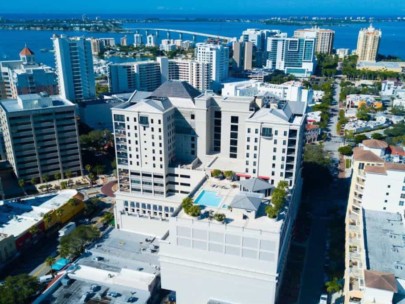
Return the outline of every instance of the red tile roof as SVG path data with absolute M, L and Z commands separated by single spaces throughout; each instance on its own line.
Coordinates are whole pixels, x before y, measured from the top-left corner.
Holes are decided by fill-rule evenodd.
M 394 155 L 405 156 L 405 152 L 402 147 L 394 146 L 391 145 L 389 146 L 390 152 L 393 156 Z
M 34 52 L 27 47 L 24 47 L 20 53 L 20 56 L 30 56 L 34 55 Z
M 367 150 L 364 150 L 363 147 L 355 147 L 353 150 L 353 158 L 355 161 L 374 162 L 379 162 L 383 163 L 385 161 L 379 157 L 372 152 Z
M 385 149 L 389 146 L 388 145 L 385 141 L 372 139 L 368 139 L 370 140 L 365 140 L 361 143 L 365 146 L 369 148 L 376 149 Z

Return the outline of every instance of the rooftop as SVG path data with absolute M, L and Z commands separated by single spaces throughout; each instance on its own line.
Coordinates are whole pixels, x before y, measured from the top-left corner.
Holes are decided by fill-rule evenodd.
M 364 271 L 365 283 L 366 287 L 384 290 L 391 291 L 395 293 L 396 293 L 398 289 L 397 287 L 397 283 L 394 275 L 390 273 L 381 272 L 370 270 L 366 270 Z
M 372 162 L 383 162 L 383 159 L 379 157 L 371 151 L 367 150 L 364 150 L 363 147 L 355 147 L 353 150 L 353 158 L 355 161 Z
M 53 108 L 67 106 L 74 106 L 74 104 L 68 100 L 58 95 L 54 95 L 50 96 L 38 94 L 28 94 L 26 95 L 22 95 L 18 96 L 18 99 L 14 99 L 0 100 L 0 106 L 7 112 L 17 112 L 31 110 L 36 110 L 48 108 Z
M 195 88 L 185 81 L 179 81 L 169 80 L 160 85 L 155 91 L 151 93 L 151 96 L 157 98 L 178 98 L 193 99 L 201 95 L 201 92 Z
M 63 190 L 55 194 L 48 194 L 30 197 L 22 199 L 15 199 L 0 201 L 0 235 L 13 235 L 16 237 L 23 233 L 31 227 L 39 223 L 43 219 L 43 215 L 49 212 L 49 211 L 57 209 L 64 204 L 71 198 L 77 194 L 77 190 Z
M 61 286 L 47 298 L 55 303 L 76 304 L 86 292 L 90 292 L 89 299 L 99 300 L 102 299 L 108 299 L 110 303 L 128 303 L 128 298 L 133 297 L 137 298 L 136 303 L 147 303 L 153 289 L 156 283 L 156 279 L 160 271 L 158 259 L 159 244 L 157 240 L 146 236 L 114 229 L 105 234 L 102 238 L 92 245 L 74 265 L 68 269 L 68 277 L 75 281 L 66 287 Z M 115 292 L 119 294 L 118 298 L 107 296 L 107 292 Z M 91 290 L 92 285 L 97 287 L 95 292 Z
M 384 211 L 376 211 L 363 209 L 364 213 L 364 222 L 365 236 L 364 240 L 366 249 L 367 268 L 374 271 L 390 273 L 394 274 L 398 278 L 405 279 L 405 232 L 403 220 L 404 220 L 402 215 L 398 213 L 392 213 Z M 380 245 L 384 243 L 384 247 Z
M 363 140 L 362 145 L 364 145 L 366 147 L 373 149 L 384 149 L 388 148 L 388 144 L 385 141 L 373 139 L 369 139 L 367 140 Z

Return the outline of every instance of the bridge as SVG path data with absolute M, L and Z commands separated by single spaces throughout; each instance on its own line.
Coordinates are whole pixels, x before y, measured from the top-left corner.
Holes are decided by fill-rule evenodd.
M 197 36 L 224 40 L 228 42 L 234 41 L 237 39 L 234 37 L 230 37 L 212 34 L 203 33 L 184 30 L 169 29 L 159 28 L 124 28 L 129 31 L 133 31 L 137 33 L 139 33 L 139 31 L 145 31 L 147 36 L 149 33 L 149 31 L 154 31 L 156 32 L 156 36 L 158 36 L 159 32 L 166 32 L 167 34 L 168 39 L 170 39 L 170 33 L 177 33 L 179 34 L 179 38 L 182 39 L 182 34 L 190 35 L 192 36 L 194 41 L 195 41 Z

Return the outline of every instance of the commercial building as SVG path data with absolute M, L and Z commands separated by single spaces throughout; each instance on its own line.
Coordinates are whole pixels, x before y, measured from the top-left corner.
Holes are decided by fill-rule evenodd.
M 208 44 L 202 43 L 196 43 L 195 55 L 196 61 L 203 63 L 209 64 L 211 69 L 212 88 L 219 87 L 222 81 L 228 77 L 229 65 L 229 48 L 221 45 Z
M 75 115 L 75 105 L 61 96 L 48 96 L 44 94 L 19 95 L 17 99 L 0 101 L 0 115 L 2 134 L 5 144 L 7 159 L 13 168 L 17 178 L 29 181 L 33 178 L 42 179 L 44 175 L 53 176 L 60 173 L 62 177 L 68 170 L 74 175 L 81 175 L 82 171 L 77 122 Z
M 246 81 L 225 83 L 222 91 L 222 96 L 264 96 L 269 99 L 283 100 L 290 101 L 299 102 L 303 102 L 309 104 L 312 102 L 312 97 L 313 91 L 304 87 L 301 82 L 297 81 L 289 81 L 279 85 L 275 84 L 266 83 L 254 80 L 250 80 Z
M 315 66 L 315 52 L 316 38 L 302 38 L 273 37 L 269 38 L 267 46 L 268 56 L 266 67 L 269 68 L 283 71 L 288 74 L 292 74 L 298 77 L 308 77 L 314 72 Z
M 376 29 L 371 25 L 367 28 L 361 29 L 359 32 L 357 44 L 356 54 L 358 57 L 358 61 L 366 61 L 375 62 L 378 52 L 380 41 L 382 34 L 381 30 Z
M 365 140 L 360 146 L 355 148 L 353 155 L 353 172 L 346 217 L 345 274 L 344 287 L 345 303 L 399 303 L 393 297 L 404 298 L 405 274 L 403 270 L 405 257 L 403 252 L 405 229 L 403 225 L 405 207 L 405 168 L 403 154 L 392 153 L 385 141 L 373 140 Z
M 363 61 L 359 61 L 357 65 L 357 69 L 375 71 L 389 71 L 399 73 L 403 73 L 405 70 L 405 62 L 395 62 L 383 61 L 375 62 Z
M 135 103 L 129 103 L 112 108 L 117 159 L 118 187 L 115 209 L 116 227 L 121 230 L 152 235 L 161 239 L 160 261 L 162 272 L 162 288 L 175 290 L 178 303 L 207 303 L 213 301 L 248 303 L 274 303 L 283 274 L 293 226 L 300 199 L 301 187 L 301 166 L 306 104 L 301 102 L 264 103 L 254 97 L 222 97 L 209 92 L 202 94 L 185 82 L 167 81 L 147 98 Z M 271 204 L 271 192 L 282 180 L 288 183 L 288 198 L 285 207 L 274 220 L 270 218 L 264 212 L 266 206 Z M 205 206 L 204 213 L 195 218 L 181 212 L 182 199 L 193 196 L 195 202 Z M 209 177 L 215 169 L 233 171 L 236 180 L 220 180 Z M 224 213 L 225 220 L 216 224 L 208 214 Z M 192 293 L 186 283 L 200 287 Z M 213 270 L 217 276 L 212 277 Z
M 36 299 L 35 304 L 50 302 L 73 304 L 85 302 L 89 302 L 128 303 L 137 303 L 142 304 L 153 303 L 159 297 L 160 281 L 160 275 L 158 258 L 159 248 L 159 240 L 146 238 L 144 236 L 117 230 L 106 231 L 102 238 L 86 248 L 86 252 L 61 274 L 55 283 Z
M 146 46 L 149 47 L 153 47 L 157 46 L 157 36 L 153 35 L 154 34 L 150 34 L 146 36 Z
M 35 61 L 35 53 L 27 47 L 24 47 L 20 53 L 20 60 L 6 61 L 0 61 L 0 99 L 16 99 L 18 95 L 45 92 L 52 95 L 58 94 L 58 86 L 56 73 L 50 67 L 40 64 Z
M 0 269 L 13 259 L 17 253 L 27 249 L 35 242 L 39 239 L 44 236 L 47 230 L 56 225 L 62 225 L 84 209 L 83 196 L 75 190 L 63 190 L 55 193 L 29 197 L 21 199 L 13 199 L 0 201 Z M 68 201 L 74 197 L 74 204 Z
M 262 68 L 266 64 L 267 56 L 267 49 L 268 51 L 267 45 L 269 37 L 281 36 L 286 35 L 278 30 L 272 30 L 252 29 L 248 29 L 243 31 L 239 41 L 243 43 L 244 42 L 251 42 L 255 48 L 252 51 L 252 55 L 255 60 L 253 63 L 254 67 Z M 250 46 L 247 47 L 250 49 Z
M 82 37 L 77 37 L 69 38 L 64 35 L 53 37 L 53 43 L 54 47 L 60 95 L 73 102 L 82 102 L 96 98 L 95 81 L 91 43 L 89 40 Z
M 327 54 L 331 54 L 333 50 L 333 46 L 335 33 L 333 30 L 326 29 L 322 29 L 318 27 L 314 27 L 310 29 L 301 29 L 294 31 L 294 37 L 297 38 L 315 38 L 316 40 L 315 52 L 318 53 Z

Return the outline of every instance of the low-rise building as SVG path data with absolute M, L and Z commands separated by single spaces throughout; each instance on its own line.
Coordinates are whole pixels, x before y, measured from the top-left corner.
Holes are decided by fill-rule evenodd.
M 357 65 L 357 69 L 363 70 L 378 71 L 388 71 L 392 72 L 403 73 L 405 70 L 405 62 L 380 61 L 376 62 L 368 61 L 359 61 Z
M 21 199 L 13 199 L 0 201 L 0 267 L 15 256 L 16 253 L 25 250 L 37 240 L 42 237 L 46 231 L 57 225 L 61 225 L 66 223 L 83 210 L 84 206 L 83 200 L 83 196 L 75 190 L 63 190 L 57 193 L 29 197 Z

